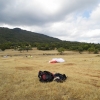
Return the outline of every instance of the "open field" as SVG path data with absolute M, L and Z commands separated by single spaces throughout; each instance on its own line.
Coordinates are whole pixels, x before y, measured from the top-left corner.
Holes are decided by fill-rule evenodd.
M 3 51 L 5 52 L 0 51 L 0 100 L 100 100 L 100 54 L 86 54 L 88 53 L 80 54 L 76 52 L 65 51 L 66 55 L 56 55 L 57 53 L 57 51 L 39 51 L 35 49 L 32 49 L 34 50 L 28 52 L 24 51 L 25 52 L 21 53 L 18 51 L 9 50 Z M 50 83 L 40 83 L 37 76 L 39 70 L 47 70 L 53 73 L 59 72 L 60 73 L 65 74 L 69 77 L 68 78 L 65 82 L 61 83 L 54 82 L 54 81 Z M 66 61 L 63 63 L 47 63 L 53 58 L 62 58 Z M 29 57 L 30 54 L 33 57 Z M 4 55 L 8 55 L 7 57 Z

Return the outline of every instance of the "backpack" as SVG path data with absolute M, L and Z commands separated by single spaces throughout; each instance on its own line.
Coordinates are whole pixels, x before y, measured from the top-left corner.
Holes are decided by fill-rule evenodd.
M 64 74 L 56 73 L 54 76 L 54 81 L 58 82 L 62 82 L 66 80 L 67 78 L 68 77 Z
M 54 77 L 54 76 L 51 72 L 47 71 L 39 71 L 38 73 L 38 77 L 40 82 L 49 82 L 53 81 Z

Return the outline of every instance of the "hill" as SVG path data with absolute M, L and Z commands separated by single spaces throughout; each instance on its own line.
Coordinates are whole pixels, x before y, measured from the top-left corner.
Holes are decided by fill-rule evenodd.
M 11 42 L 55 42 L 62 41 L 56 38 L 52 37 L 42 34 L 38 33 L 25 30 L 23 30 L 19 28 L 10 29 L 8 28 L 0 27 L 0 43 Z

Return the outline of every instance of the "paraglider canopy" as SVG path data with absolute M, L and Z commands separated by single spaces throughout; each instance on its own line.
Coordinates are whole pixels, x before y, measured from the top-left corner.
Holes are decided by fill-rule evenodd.
M 59 63 L 64 62 L 66 61 L 62 58 L 53 58 L 53 59 L 48 62 L 51 63 Z

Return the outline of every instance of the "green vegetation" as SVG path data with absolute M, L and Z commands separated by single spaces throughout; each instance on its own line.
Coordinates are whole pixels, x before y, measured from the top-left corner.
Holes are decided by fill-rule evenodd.
M 60 54 L 62 55 L 65 49 L 62 47 L 61 47 L 57 49 Z
M 32 32 L 20 29 L 20 28 L 9 29 L 7 28 L 0 28 L 0 43 L 4 43 L 9 42 L 14 43 L 23 42 L 27 42 L 31 43 L 36 42 L 49 42 L 62 41 L 60 40 L 59 39 L 44 35 L 45 34 L 35 33 L 37 32 Z
M 67 41 L 62 41 L 56 38 L 51 37 L 41 34 L 33 32 L 31 32 L 17 28 L 12 29 L 4 28 L 0 28 L 0 49 L 3 51 L 7 49 L 11 49 L 18 50 L 21 52 L 25 50 L 28 52 L 28 50 L 32 50 L 33 47 L 35 47 L 39 50 L 52 50 L 57 49 L 60 54 L 61 54 L 65 51 L 67 50 L 70 51 L 78 51 L 80 54 L 84 51 L 88 51 L 90 53 L 98 54 L 100 50 L 100 46 L 99 42 L 98 44 L 91 43 L 79 42 L 73 41 L 75 42 Z

